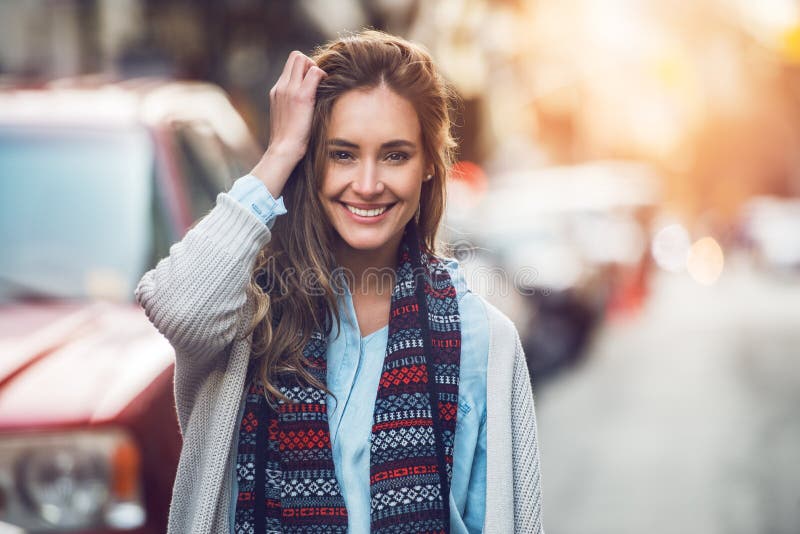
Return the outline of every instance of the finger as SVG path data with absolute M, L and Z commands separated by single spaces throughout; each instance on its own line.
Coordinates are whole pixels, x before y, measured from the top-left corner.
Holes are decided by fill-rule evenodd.
M 294 49 L 289 55 L 283 69 L 280 77 L 277 84 L 281 84 L 282 81 L 284 84 L 288 83 L 291 73 L 293 66 L 300 52 Z
M 321 79 L 328 75 L 323 69 L 322 69 L 314 65 L 308 71 L 302 83 L 301 88 L 303 92 L 314 93 Z
M 299 87 L 305 74 L 311 65 L 311 60 L 304 55 L 300 54 L 296 59 L 291 71 L 290 81 L 289 82 L 291 87 Z

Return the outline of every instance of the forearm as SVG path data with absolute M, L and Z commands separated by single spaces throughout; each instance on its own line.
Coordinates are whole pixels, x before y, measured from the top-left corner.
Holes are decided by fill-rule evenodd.
M 215 207 L 192 228 L 182 240 L 170 246 L 170 254 L 144 275 L 137 285 L 135 297 L 157 329 L 183 354 L 188 354 L 200 364 L 225 348 L 233 339 L 239 314 L 245 303 L 247 288 L 258 252 L 271 240 L 271 229 L 229 194 L 219 193 Z

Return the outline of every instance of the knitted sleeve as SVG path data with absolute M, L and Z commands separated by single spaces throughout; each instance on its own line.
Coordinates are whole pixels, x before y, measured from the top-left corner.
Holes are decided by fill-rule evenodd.
M 134 292 L 136 300 L 144 309 L 150 321 L 170 342 L 176 353 L 176 401 L 179 414 L 188 414 L 197 389 L 224 352 L 235 336 L 247 298 L 246 290 L 258 252 L 271 240 L 271 231 L 258 217 L 229 194 L 218 193 L 215 206 L 187 232 L 183 239 L 170 247 L 168 256 L 160 260 L 154 268 L 143 275 Z M 186 421 L 181 421 L 182 430 Z
M 514 509 L 515 532 L 519 533 L 544 534 L 541 515 L 541 505 L 542 497 L 540 463 L 537 435 L 537 427 L 532 387 L 525 356 L 519 336 L 517 331 L 512 388 L 512 447 L 514 494 L 515 498 Z

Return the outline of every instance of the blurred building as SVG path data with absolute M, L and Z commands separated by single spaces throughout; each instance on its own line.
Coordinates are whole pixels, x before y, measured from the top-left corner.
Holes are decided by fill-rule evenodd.
M 746 199 L 758 194 L 800 195 L 798 69 L 800 59 L 800 7 L 791 0 L 777 0 L 765 4 L 733 0 L 710 0 L 678 4 L 663 0 L 558 1 L 506 0 L 398 0 L 301 0 L 294 2 L 259 0 L 11 0 L 0 3 L 0 75 L 36 81 L 91 72 L 124 77 L 148 75 L 208 80 L 225 87 L 262 144 L 267 144 L 266 95 L 291 49 L 307 51 L 340 32 L 370 26 L 406 36 L 427 46 L 463 98 L 454 123 L 463 159 L 479 163 L 490 177 L 506 171 L 611 158 L 641 160 L 656 165 L 666 178 L 666 200 L 674 211 L 725 233 Z

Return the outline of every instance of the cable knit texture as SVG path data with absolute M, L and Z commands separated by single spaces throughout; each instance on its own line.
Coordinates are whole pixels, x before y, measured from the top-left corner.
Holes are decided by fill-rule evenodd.
M 229 194 L 219 193 L 215 205 L 154 268 L 143 275 L 134 293 L 153 325 L 171 342 L 176 354 L 174 385 L 176 408 L 183 441 L 169 512 L 168 533 L 216 534 L 229 532 L 228 516 L 231 491 L 231 476 L 235 455 L 231 453 L 238 428 L 238 410 L 251 349 L 251 337 L 243 334 L 254 312 L 254 302 L 247 297 L 246 288 L 259 251 L 271 240 L 271 229 Z M 517 330 L 509 318 L 482 298 L 490 324 L 487 387 L 487 473 L 485 533 L 543 533 L 541 517 L 541 482 L 534 401 L 525 358 Z

